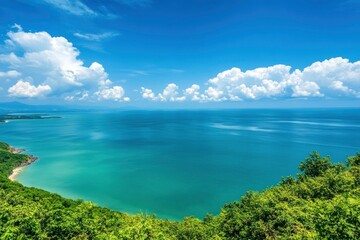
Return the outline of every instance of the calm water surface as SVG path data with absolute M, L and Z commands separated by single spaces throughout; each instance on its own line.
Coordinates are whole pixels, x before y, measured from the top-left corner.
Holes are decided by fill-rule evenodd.
M 312 151 L 316 150 L 325 155 L 330 155 L 335 162 L 343 161 L 348 156 L 360 151 L 360 109 L 329 109 L 325 110 L 236 110 L 214 111 L 145 111 L 58 113 L 61 119 L 11 121 L 5 124 L 0 124 L 0 139 L 18 147 L 28 149 L 28 153 L 39 157 L 39 161 L 25 169 L 18 179 L 24 185 L 37 187 L 75 199 L 79 198 L 92 201 L 99 205 L 130 213 L 155 213 L 158 217 L 178 220 L 190 215 L 202 218 L 206 213 L 218 214 L 220 209 L 225 203 L 237 200 L 248 190 L 260 190 L 275 184 L 284 176 L 297 174 L 297 165 Z

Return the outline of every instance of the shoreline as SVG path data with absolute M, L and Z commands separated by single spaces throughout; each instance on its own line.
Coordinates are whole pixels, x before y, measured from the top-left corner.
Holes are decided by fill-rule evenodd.
M 15 148 L 11 146 L 10 147 L 9 151 L 14 154 L 19 154 L 26 151 L 25 149 Z
M 22 163 L 18 166 L 13 169 L 8 177 L 9 180 L 11 181 L 15 181 L 18 174 L 19 175 L 24 169 L 24 168 L 30 165 L 35 162 L 38 158 L 32 155 L 27 155 L 28 158 L 27 161 L 26 161 Z M 9 151 L 14 154 L 20 154 L 25 151 L 27 150 L 23 149 L 20 149 L 12 147 L 11 146 Z

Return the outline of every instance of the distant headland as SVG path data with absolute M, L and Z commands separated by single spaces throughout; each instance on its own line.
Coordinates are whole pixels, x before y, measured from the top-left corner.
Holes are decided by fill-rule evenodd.
M 39 114 L 2 114 L 4 115 L 0 115 L 0 122 L 5 122 L 13 120 L 23 120 L 40 119 L 45 119 L 58 118 L 62 118 L 58 116 L 43 115 Z

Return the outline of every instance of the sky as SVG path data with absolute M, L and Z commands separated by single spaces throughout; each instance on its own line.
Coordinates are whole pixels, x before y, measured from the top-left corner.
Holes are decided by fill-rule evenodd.
M 30 104 L 46 104 L 149 108 L 220 108 L 253 107 L 298 107 L 331 106 L 360 107 L 360 0 L 283 0 L 82 0 L 0 0 L 0 102 L 17 101 Z

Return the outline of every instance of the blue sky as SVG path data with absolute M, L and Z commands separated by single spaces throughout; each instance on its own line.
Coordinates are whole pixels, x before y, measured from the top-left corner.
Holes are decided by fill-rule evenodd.
M 150 0 L 14 0 L 2 2 L 0 8 L 0 101 L 18 101 L 35 104 L 91 105 L 149 107 L 239 107 L 346 106 L 360 106 L 360 1 L 350 0 L 311 0 L 276 1 L 272 0 L 174 0 L 170 1 Z

